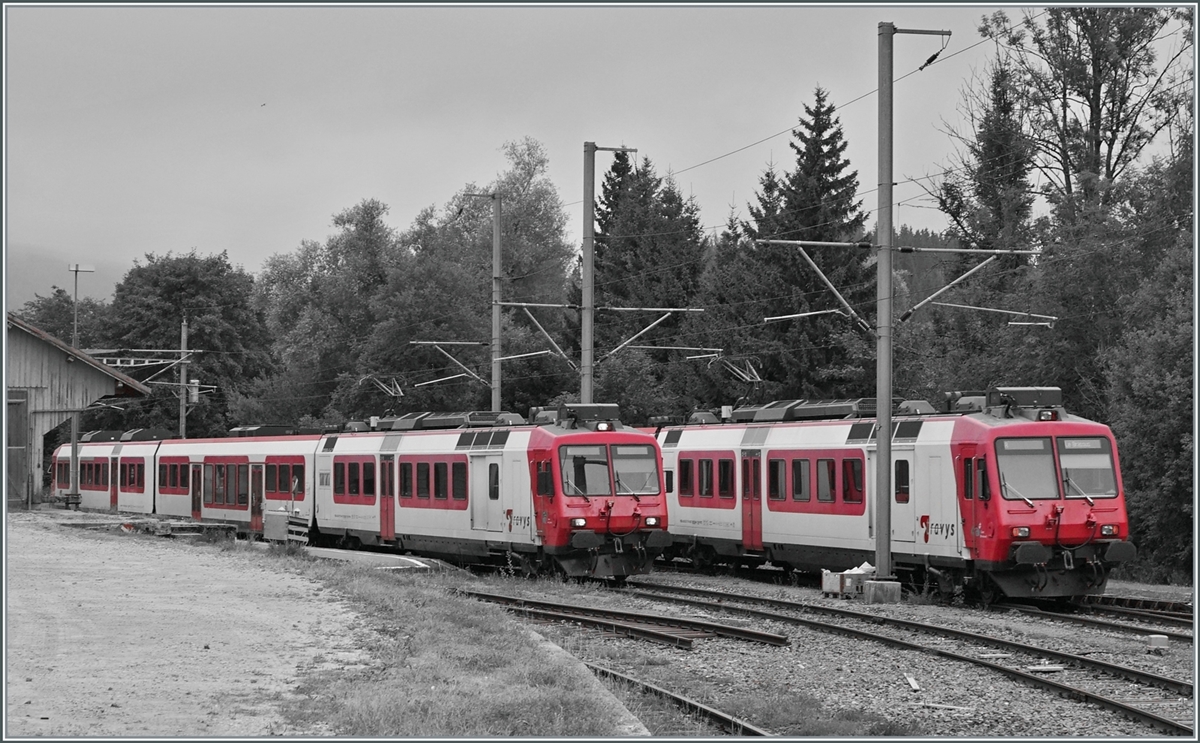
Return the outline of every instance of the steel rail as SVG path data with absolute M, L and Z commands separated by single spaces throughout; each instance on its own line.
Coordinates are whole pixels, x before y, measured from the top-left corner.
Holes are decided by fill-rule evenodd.
M 648 627 L 630 622 L 587 615 L 547 610 L 513 604 L 505 607 L 510 611 L 538 618 L 559 621 L 568 621 L 609 631 L 688 650 L 694 650 L 694 638 L 681 635 L 675 632 Z
M 699 702 L 674 693 L 648 682 L 625 675 L 613 670 L 584 661 L 584 665 L 596 673 L 623 681 L 651 692 L 710 720 L 734 735 L 772 736 L 772 734 L 745 721 Z
M 1170 612 L 1190 616 L 1194 614 L 1192 604 L 1175 601 L 1104 595 L 1105 596 L 1084 596 L 1084 605 L 1114 606 L 1127 608 Z
M 706 595 L 727 600 L 737 600 L 764 604 L 797 611 L 807 611 L 851 618 L 875 624 L 889 624 L 928 633 L 947 635 L 1028 653 L 1035 653 L 1096 670 L 1187 696 L 1193 696 L 1193 683 L 1077 655 L 951 628 L 855 611 L 769 598 L 738 596 L 715 591 L 636 583 L 630 587 L 643 588 L 695 595 Z
M 1159 634 L 1190 643 L 1194 642 L 1193 635 L 1165 629 L 1149 628 L 1093 617 L 1049 611 L 1035 607 L 1012 604 L 994 604 L 989 608 L 996 609 L 1012 610 L 1032 614 L 1040 617 L 1073 623 L 1097 626 L 1144 634 Z M 1156 621 L 1157 617 L 1142 614 L 1151 621 Z
M 1113 605 L 1086 605 L 1082 608 L 1098 613 L 1140 618 L 1181 627 L 1194 627 L 1194 618 L 1190 615 L 1185 615 L 1173 612 L 1166 612 L 1155 610 L 1143 610 L 1127 608 Z
M 588 615 L 617 618 L 641 623 L 691 628 L 727 637 L 778 646 L 786 646 L 791 641 L 785 636 L 768 632 L 732 626 L 696 619 L 677 617 L 665 617 L 645 613 L 536 600 L 462 589 L 463 594 L 501 602 L 518 602 L 524 605 L 573 614 L 577 612 Z
M 843 634 L 985 667 L 1045 689 L 1050 689 L 1086 703 L 1093 703 L 1170 733 L 1194 734 L 1194 729 L 1190 726 L 1123 702 L 984 659 L 965 655 L 897 638 L 821 621 L 675 596 L 658 596 L 659 600 L 723 609 L 806 626 L 820 630 Z M 769 604 L 777 603 L 804 610 L 825 608 L 778 600 L 728 595 L 696 588 L 696 592 L 722 595 L 734 600 L 750 602 L 762 601 Z M 886 618 L 847 610 L 846 615 L 862 621 L 881 623 L 880 620 L 893 621 Z M 903 622 L 914 627 L 941 632 L 947 628 Z M 687 593 L 693 590 L 662 586 L 653 586 Z M 1024 646 L 1025 653 L 1031 650 L 1041 653 L 1043 649 Z M 653 597 L 649 592 L 631 591 L 636 594 Z M 976 637 L 990 641 L 997 638 Z M 1134 669 L 1115 667 L 1125 671 Z M 961 633 L 970 637 L 974 633 Z

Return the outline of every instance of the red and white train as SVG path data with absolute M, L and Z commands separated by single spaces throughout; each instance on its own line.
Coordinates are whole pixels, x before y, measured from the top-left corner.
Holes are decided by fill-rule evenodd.
M 1136 557 L 1129 530 L 1115 440 L 1109 427 L 1065 413 L 1058 388 L 994 388 L 985 393 L 956 393 L 948 398 L 948 413 L 938 413 L 925 400 L 901 404 L 893 421 L 891 447 L 890 552 L 897 577 L 914 585 L 935 587 L 947 596 L 962 586 L 985 601 L 1000 597 L 1070 597 L 1103 593 L 1111 567 Z M 666 553 L 708 563 L 772 564 L 807 571 L 848 569 L 875 560 L 876 423 L 873 399 L 823 402 L 784 401 L 730 411 L 724 421 L 711 414 L 698 424 L 661 426 L 656 433 L 663 450 L 673 546 Z
M 230 438 L 133 440 L 85 441 L 78 445 L 80 504 L 83 508 L 228 523 L 247 536 L 263 535 L 265 512 L 282 510 L 306 527 L 310 543 L 319 545 L 372 546 L 443 558 L 454 562 L 512 564 L 526 574 L 547 570 L 575 577 L 620 578 L 649 571 L 655 557 L 670 543 L 659 446 L 652 436 L 617 422 L 617 405 L 566 405 L 549 422 L 534 426 L 511 414 L 411 414 L 378 422 L 374 430 L 300 435 L 263 435 L 264 428 L 235 429 Z M 53 453 L 53 493 L 64 497 L 70 490 L 70 445 Z

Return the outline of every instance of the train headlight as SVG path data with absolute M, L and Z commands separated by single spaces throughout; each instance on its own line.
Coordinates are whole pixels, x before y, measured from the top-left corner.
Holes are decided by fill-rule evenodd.
M 658 517 L 651 516 L 645 518 L 644 522 L 646 526 L 651 527 L 658 526 L 660 522 Z
M 1019 526 L 1015 527 L 1012 527 L 1011 532 L 1012 537 L 1021 539 L 1030 537 L 1030 528 L 1027 526 Z
M 571 518 L 570 523 L 571 527 L 577 528 L 581 528 L 586 526 L 586 518 Z
M 1038 421 L 1055 421 L 1059 420 L 1057 411 L 1053 410 L 1040 410 L 1038 416 Z
M 1106 524 L 1101 526 L 1100 532 L 1102 536 L 1116 536 L 1118 533 L 1118 529 L 1117 525 L 1113 524 Z

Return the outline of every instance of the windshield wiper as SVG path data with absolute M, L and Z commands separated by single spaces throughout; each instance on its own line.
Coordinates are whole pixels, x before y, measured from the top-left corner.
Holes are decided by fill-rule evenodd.
M 1014 486 L 1010 489 L 1031 508 L 1035 507 L 1034 501 L 1020 493 Z M 1009 492 L 1010 486 L 1007 485 L 1003 472 L 999 473 L 1001 485 L 1005 495 Z
M 563 485 L 567 485 L 571 488 L 576 491 L 574 494 L 568 493 L 568 495 L 577 495 L 584 498 L 586 503 L 590 503 L 590 500 L 586 494 L 572 481 L 565 481 Z
M 618 494 L 621 494 L 622 488 L 635 499 L 635 501 L 640 503 L 640 498 L 637 493 L 621 482 L 619 475 L 614 475 L 614 478 Z
M 1089 494 L 1087 493 L 1071 479 L 1069 475 L 1064 475 L 1063 479 L 1064 485 L 1069 488 L 1072 487 L 1088 502 L 1090 506 L 1095 506 L 1095 502 Z

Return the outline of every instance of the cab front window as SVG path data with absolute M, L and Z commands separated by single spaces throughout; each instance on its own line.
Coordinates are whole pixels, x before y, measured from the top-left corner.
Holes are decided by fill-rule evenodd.
M 1111 445 L 1108 439 L 1099 437 L 1087 438 L 1062 438 L 1058 440 L 1058 451 L 1065 495 L 1069 498 L 1111 498 L 1117 495 L 1115 471 L 1112 460 Z
M 648 445 L 613 445 L 611 449 L 615 483 L 618 494 L 652 495 L 659 493 L 659 474 L 654 448 Z
M 1059 490 L 1055 468 L 1054 455 L 1050 438 L 1004 438 L 996 440 L 997 464 L 1001 495 L 1006 500 L 1027 501 L 1059 499 Z
M 566 445 L 560 448 L 560 464 L 563 492 L 567 496 L 612 496 L 612 488 L 607 449 L 606 445 Z

